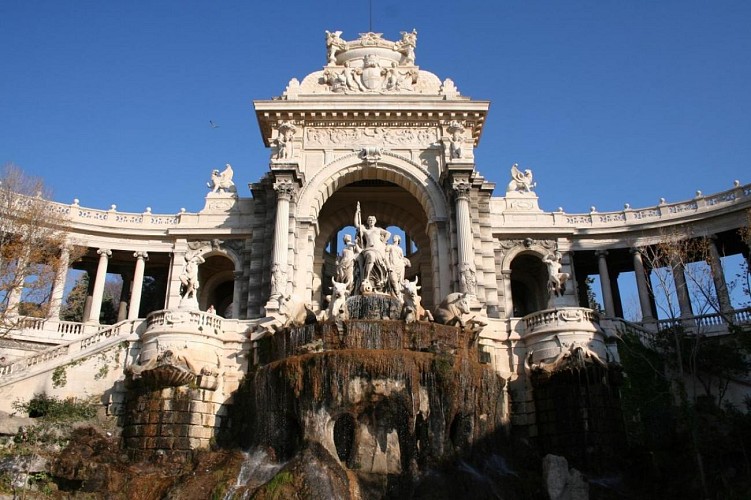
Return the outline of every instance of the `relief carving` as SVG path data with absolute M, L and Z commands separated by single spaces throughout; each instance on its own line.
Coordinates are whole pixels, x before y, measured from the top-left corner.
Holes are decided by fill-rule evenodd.
M 305 130 L 306 148 L 340 146 L 348 149 L 354 146 L 367 146 L 375 144 L 381 144 L 394 147 L 400 147 L 421 148 L 430 146 L 438 140 L 437 130 L 432 127 L 312 127 Z

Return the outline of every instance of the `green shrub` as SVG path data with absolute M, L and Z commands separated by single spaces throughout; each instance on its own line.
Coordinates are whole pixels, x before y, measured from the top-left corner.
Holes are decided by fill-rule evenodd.
M 72 398 L 62 399 L 42 393 L 36 394 L 27 402 L 23 402 L 18 400 L 13 403 L 13 408 L 17 411 L 26 413 L 33 418 L 41 418 L 50 421 L 68 421 L 87 420 L 96 416 L 97 411 L 96 407 L 86 402 L 76 400 Z

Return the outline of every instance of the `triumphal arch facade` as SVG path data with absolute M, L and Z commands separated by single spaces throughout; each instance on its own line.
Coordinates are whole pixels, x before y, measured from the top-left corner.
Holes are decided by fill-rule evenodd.
M 292 79 L 280 99 L 254 102 L 264 142 L 272 149 L 268 180 L 276 193 L 276 226 L 272 267 L 278 275 L 271 296 L 287 292 L 313 303 L 322 302 L 332 273 L 327 264 L 326 248 L 336 248 L 337 231 L 352 224 L 358 201 L 365 217 L 375 216 L 380 226 L 400 226 L 414 246 L 408 276 L 419 276 L 425 302 L 433 308 L 449 292 L 462 291 L 481 296 L 478 307 L 486 304 L 485 287 L 496 289 L 491 280 L 476 280 L 477 273 L 493 272 L 492 262 L 483 258 L 481 234 L 472 235 L 472 218 L 478 221 L 479 207 L 488 205 L 493 185 L 485 181 L 475 168 L 473 151 L 479 140 L 489 103 L 462 97 L 450 79 L 444 81 L 414 64 L 415 33 L 405 33 L 399 42 L 390 42 L 371 32 L 351 42 L 330 41 L 335 47 L 326 67 L 300 80 Z
M 70 221 L 69 245 L 84 249 L 81 257 L 67 265 L 90 276 L 86 305 L 78 322 L 60 319 L 66 270 L 59 272 L 43 317 L 20 317 L 5 342 L 7 360 L 0 367 L 0 393 L 103 394 L 101 403 L 124 420 L 128 448 L 152 451 L 162 446 L 143 437 L 148 418 L 128 410 L 129 382 L 142 380 L 141 397 L 163 398 L 149 389 L 190 387 L 200 415 L 186 432 L 185 450 L 203 447 L 230 421 L 226 417 L 242 378 L 270 360 L 337 349 L 385 345 L 360 333 L 390 331 L 406 348 L 427 355 L 465 355 L 498 375 L 499 420 L 549 445 L 576 426 L 616 434 L 617 391 L 611 390 L 620 369 L 616 338 L 626 330 L 651 336 L 661 327 L 642 250 L 663 241 L 666 233 L 691 228 L 687 234 L 710 237 L 712 255 L 741 254 L 748 259 L 748 244 L 739 234 L 751 205 L 751 187 L 737 183 L 722 193 L 641 209 L 573 214 L 540 210 L 531 170 L 512 165 L 500 186 L 486 179 L 474 161 L 490 103 L 463 96 L 453 81 L 420 68 L 416 61 L 417 32 L 411 30 L 393 42 L 374 32 L 345 41 L 339 32 L 326 32 L 326 65 L 301 79 L 293 78 L 279 97 L 253 102 L 262 139 L 269 152 L 267 173 L 244 188 L 236 181 L 245 176 L 228 164 L 211 172 L 204 208 L 197 213 L 131 214 L 50 202 L 50 208 Z M 595 396 L 604 402 L 606 424 L 561 422 L 549 409 L 566 390 L 565 373 L 588 369 L 604 385 Z M 693 310 L 688 294 L 678 291 L 679 317 L 669 319 L 698 327 L 751 322 L 750 311 L 732 307 L 719 257 L 712 264 L 718 311 L 702 315 Z M 123 280 L 117 320 L 112 326 L 100 323 L 106 275 L 119 274 Z M 625 322 L 617 277 L 623 272 L 634 272 L 641 322 Z M 599 277 L 603 310 L 591 309 L 588 277 Z M 53 383 L 51 372 L 73 365 L 65 386 Z M 672 270 L 680 291 L 687 286 L 682 267 Z M 366 322 L 403 322 L 402 326 L 361 327 Z M 103 358 L 115 367 L 104 372 L 97 365 Z M 347 332 L 360 332 L 356 340 L 347 340 Z

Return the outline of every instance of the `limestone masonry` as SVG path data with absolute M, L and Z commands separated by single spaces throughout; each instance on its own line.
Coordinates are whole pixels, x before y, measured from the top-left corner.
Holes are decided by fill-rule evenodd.
M 326 32 L 326 65 L 301 79 L 292 78 L 279 97 L 253 102 L 262 139 L 269 151 L 268 172 L 250 183 L 229 165 L 207 170 L 208 190 L 201 212 L 171 214 L 129 213 L 53 203 L 56 212 L 70 220 L 69 244 L 86 248 L 83 257 L 68 266 L 88 273 L 90 286 L 82 323 L 59 320 L 65 274 L 55 282 L 51 312 L 46 318 L 23 318 L 19 328 L 0 340 L 6 360 L 0 368 L 0 410 L 10 411 L 12 401 L 42 392 L 57 396 L 99 397 L 110 413 L 121 417 L 124 446 L 135 456 L 148 456 L 158 450 L 181 453 L 205 447 L 237 424 L 233 412 L 240 407 L 277 413 L 286 430 L 261 442 L 287 452 L 295 436 L 319 441 L 337 459 L 375 473 L 396 474 L 419 455 L 416 434 L 407 439 L 401 424 L 374 428 L 363 405 L 409 391 L 412 432 L 423 422 L 431 429 L 462 429 L 466 418 L 467 433 L 435 438 L 458 448 L 502 429 L 523 433 L 546 450 L 577 456 L 579 443 L 562 438 L 586 426 L 603 447 L 617 446 L 619 435 L 617 388 L 620 367 L 615 338 L 628 327 L 648 335 L 661 325 L 648 281 L 650 270 L 640 253 L 678 229 L 694 236 L 711 236 L 714 253 L 750 255 L 738 232 L 751 208 L 751 185 L 734 184 L 725 192 L 644 208 L 576 214 L 540 210 L 535 186 L 553 179 L 536 179 L 524 165 L 512 165 L 499 187 L 480 173 L 474 157 L 491 103 L 464 96 L 450 78 L 440 78 L 416 65 L 417 32 L 411 31 L 392 42 L 373 32 L 345 42 L 341 32 Z M 715 283 L 722 314 L 694 315 L 688 294 L 679 294 L 681 318 L 691 325 L 709 326 L 722 334 L 727 316 L 738 324 L 751 322 L 751 310 L 733 310 L 721 268 Z M 572 367 L 586 371 L 595 381 L 586 401 L 577 399 L 584 421 L 561 422 L 554 410 Z M 106 274 L 121 274 L 124 285 L 117 324 L 99 324 Z M 617 277 L 635 271 L 641 323 L 625 323 Z M 433 401 L 448 391 L 449 379 L 440 379 L 443 359 L 467 385 L 451 389 L 461 401 L 439 423 Z M 292 393 L 321 397 L 321 406 L 308 405 L 293 415 L 280 406 Z M 604 311 L 589 309 L 587 277 L 599 276 Z M 342 393 L 320 392 L 309 372 L 314 366 L 325 371 Z M 250 374 L 277 390 L 280 400 L 254 394 Z M 248 425 L 271 432 L 274 425 L 256 420 Z M 743 388 L 730 387 L 731 397 L 742 402 Z M 146 280 L 153 298 L 143 295 Z M 378 440 L 390 444 L 379 452 Z

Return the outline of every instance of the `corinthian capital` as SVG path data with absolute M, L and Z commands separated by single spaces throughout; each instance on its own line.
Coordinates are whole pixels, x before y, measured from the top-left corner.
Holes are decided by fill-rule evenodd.
M 455 178 L 452 182 L 452 189 L 457 199 L 469 199 L 469 194 L 471 189 L 471 185 L 468 179 L 464 178 Z
M 283 199 L 289 201 L 293 199 L 296 193 L 297 188 L 294 182 L 288 179 L 280 179 L 275 182 L 274 187 L 275 190 L 279 199 Z

